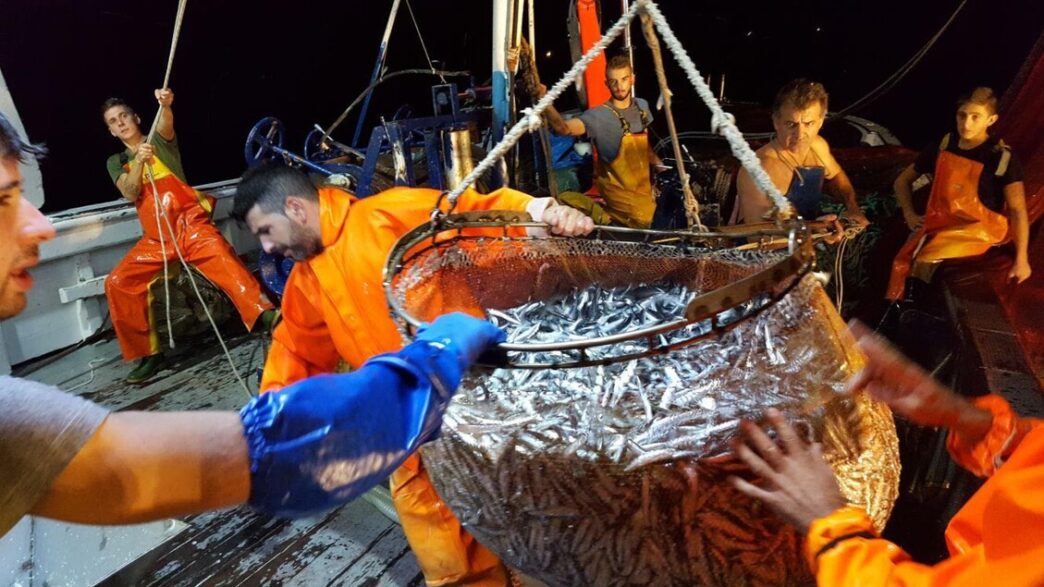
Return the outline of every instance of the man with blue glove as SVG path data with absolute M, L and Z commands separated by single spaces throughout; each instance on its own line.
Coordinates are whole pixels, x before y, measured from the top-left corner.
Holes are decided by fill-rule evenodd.
M 294 517 L 348 502 L 386 478 L 419 446 L 437 436 L 445 409 L 464 372 L 487 346 L 503 340 L 503 333 L 487 322 L 453 313 L 420 330 L 415 342 L 396 352 L 375 356 L 353 373 L 309 378 L 250 401 L 240 412 L 108 412 L 99 406 L 41 383 L 0 376 L 0 494 L 0 536 L 27 513 L 78 523 L 123 524 L 184 515 L 246 503 L 263 512 Z M 19 164 L 23 156 L 38 156 L 42 150 L 23 142 L 0 114 L 0 320 L 22 311 L 33 280 L 27 271 L 39 261 L 39 245 L 55 236 L 54 228 L 42 214 L 22 198 Z

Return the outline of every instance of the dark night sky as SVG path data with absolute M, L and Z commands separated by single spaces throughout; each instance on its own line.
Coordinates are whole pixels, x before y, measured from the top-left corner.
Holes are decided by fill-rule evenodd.
M 176 124 L 188 177 L 194 184 L 230 178 L 243 171 L 242 145 L 250 126 L 263 115 L 279 116 L 288 126 L 288 144 L 296 149 L 313 123 L 329 124 L 367 84 L 391 1 L 348 2 L 191 0 L 188 5 L 171 84 L 176 93 Z M 43 167 L 48 211 L 117 198 L 103 166 L 106 157 L 120 148 L 100 121 L 99 104 L 112 94 L 138 105 L 146 129 L 156 108 L 150 91 L 161 83 L 177 2 L 113 0 L 3 0 L 0 64 L 32 140 L 47 142 L 52 152 Z M 959 0 L 808 0 L 771 3 L 663 0 L 660 6 L 702 72 L 728 75 L 727 95 L 734 100 L 768 101 L 779 84 L 799 75 L 824 81 L 835 109 L 847 105 L 891 74 L 933 35 L 957 5 Z M 972 0 L 926 58 L 891 92 L 858 114 L 890 127 L 905 143 L 918 148 L 949 128 L 955 96 L 972 85 L 991 85 L 1000 93 L 1007 87 L 1044 26 L 1044 3 L 1039 0 Z M 431 55 L 450 69 L 470 69 L 481 84 L 489 77 L 491 2 L 412 0 Z M 542 79 L 552 83 L 569 65 L 565 21 L 567 0 L 537 0 L 537 38 Z M 387 83 L 376 91 L 370 121 L 410 101 L 418 115 L 430 113 L 429 77 Z M 388 71 L 424 66 L 424 60 L 404 4 L 392 37 Z M 703 109 L 677 68 L 668 68 L 681 128 L 703 129 Z M 652 98 L 658 95 L 643 40 L 636 42 L 639 94 Z M 620 14 L 617 0 L 602 0 L 605 22 Z M 334 136 L 347 143 L 356 124 L 353 116 Z M 568 109 L 575 100 L 570 97 L 559 105 Z

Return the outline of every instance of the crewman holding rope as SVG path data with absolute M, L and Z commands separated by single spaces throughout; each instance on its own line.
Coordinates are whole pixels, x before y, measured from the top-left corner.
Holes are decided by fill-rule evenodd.
M 103 118 L 111 134 L 123 143 L 125 150 L 110 156 L 107 163 L 109 174 L 123 197 L 135 204 L 144 233 L 141 239 L 108 275 L 105 286 L 112 321 L 125 360 L 141 360 L 126 378 L 128 382 L 139 383 L 150 379 L 163 364 L 160 343 L 155 326 L 159 317 L 152 315 L 150 287 L 155 280 L 164 278 L 165 261 L 177 261 L 177 247 L 186 260 L 228 295 L 249 330 L 261 316 L 263 325 L 270 326 L 275 318 L 275 310 L 255 280 L 210 220 L 214 199 L 194 189 L 186 181 L 173 124 L 173 92 L 168 88 L 154 91 L 160 107 L 155 135 L 150 145 L 140 128 L 140 118 L 126 102 L 117 98 L 106 100 L 102 107 Z M 148 179 L 150 165 L 157 193 Z M 159 213 L 166 216 L 166 221 L 157 215 L 156 202 L 160 202 Z
M 383 287 L 383 264 L 397 240 L 408 231 L 430 221 L 432 211 L 440 204 L 447 209 L 447 200 L 435 189 L 398 187 L 360 200 L 336 188 L 316 188 L 302 171 L 277 164 L 267 164 L 249 171 L 238 184 L 232 216 L 245 222 L 267 253 L 281 253 L 297 261 L 286 285 L 282 300 L 283 319 L 274 331 L 272 347 L 267 356 L 261 386 L 262 393 L 275 391 L 312 375 L 337 371 L 344 367 L 357 369 L 372 356 L 400 349 L 403 338 L 391 318 Z M 429 585 L 478 585 L 503 587 L 508 579 L 507 572 L 496 556 L 468 535 L 434 490 L 419 456 L 414 455 L 391 475 L 392 496 L 406 536 Z M 593 221 L 573 208 L 554 204 L 552 198 L 537 198 L 506 188 L 483 196 L 471 190 L 462 193 L 455 211 L 511 210 L 528 212 L 533 219 L 548 224 L 553 233 L 568 236 L 584 235 L 594 229 Z M 497 229 L 491 236 L 503 234 Z
M 805 220 L 822 219 L 820 207 L 824 191 L 844 203 L 848 219 L 857 225 L 866 226 L 869 222 L 858 205 L 855 191 L 847 175 L 833 156 L 826 140 L 818 135 L 828 110 L 828 96 L 822 84 L 804 79 L 796 79 L 783 86 L 776 95 L 772 110 L 772 118 L 775 134 L 770 142 L 757 150 L 758 160 L 773 182 Z M 746 169 L 741 169 L 737 179 L 737 196 L 731 223 L 763 223 L 774 206 L 767 194 L 760 189 Z
M 550 126 L 557 134 L 565 136 L 590 136 L 597 151 L 594 182 L 605 203 L 603 207 L 584 195 L 573 192 L 560 194 L 559 201 L 584 211 L 601 224 L 614 223 L 633 228 L 649 228 L 656 208 L 656 199 L 653 193 L 650 166 L 660 169 L 663 163 L 650 146 L 646 130 L 653 120 L 647 101 L 631 95 L 635 77 L 627 55 L 617 55 L 608 60 L 606 68 L 606 83 L 611 93 L 611 99 L 600 106 L 591 109 L 576 118 L 564 119 L 552 105 L 544 111 Z

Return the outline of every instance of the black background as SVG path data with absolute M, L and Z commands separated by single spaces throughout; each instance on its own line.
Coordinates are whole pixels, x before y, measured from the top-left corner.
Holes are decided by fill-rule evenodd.
M 287 144 L 298 151 L 305 134 L 314 123 L 329 124 L 367 86 L 391 0 L 352 1 L 192 0 L 188 5 L 172 76 L 176 125 L 188 178 L 195 184 L 236 177 L 243 169 L 242 146 L 248 130 L 261 116 L 278 115 L 288 127 Z M 122 96 L 138 107 L 146 130 L 156 109 L 150 92 L 162 82 L 177 1 L 2 0 L 0 64 L 31 140 L 47 142 L 52 153 L 43 165 L 48 212 L 117 198 L 105 170 L 105 158 L 121 148 L 102 124 L 98 106 L 109 96 Z M 827 84 L 834 110 L 846 106 L 892 74 L 937 31 L 960 2 L 956 0 L 811 0 L 778 2 L 662 0 L 661 8 L 702 73 L 727 76 L 726 95 L 733 100 L 768 102 L 780 83 L 797 76 L 813 77 Z M 971 0 L 933 49 L 900 84 L 858 114 L 890 127 L 908 146 L 921 147 L 951 125 L 954 98 L 972 85 L 991 85 L 1001 94 L 1019 69 L 1044 26 L 1044 3 L 1039 0 Z M 479 84 L 489 79 L 492 7 L 488 0 L 413 0 L 413 9 L 432 57 L 449 69 L 470 69 Z M 537 46 L 542 79 L 553 83 L 568 67 L 567 0 L 537 0 Z M 430 77 L 410 77 L 388 82 L 376 91 L 367 125 L 409 102 L 418 115 L 430 114 Z M 391 40 L 387 71 L 426 66 L 404 1 Z M 705 129 L 705 110 L 677 67 L 668 67 L 681 129 Z M 639 94 L 653 101 L 658 93 L 639 26 L 634 26 Z M 602 0 L 604 25 L 620 14 L 617 0 Z M 355 125 L 354 115 L 334 136 L 348 143 Z M 576 106 L 576 98 L 568 94 L 558 105 L 564 109 Z

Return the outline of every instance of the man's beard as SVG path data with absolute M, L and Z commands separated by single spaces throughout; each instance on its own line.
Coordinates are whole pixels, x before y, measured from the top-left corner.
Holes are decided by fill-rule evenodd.
M 318 235 L 313 234 L 306 230 L 298 228 L 295 224 L 291 226 L 291 245 L 287 251 L 291 257 L 298 261 L 303 261 L 311 258 L 321 253 L 324 249 L 321 239 Z

